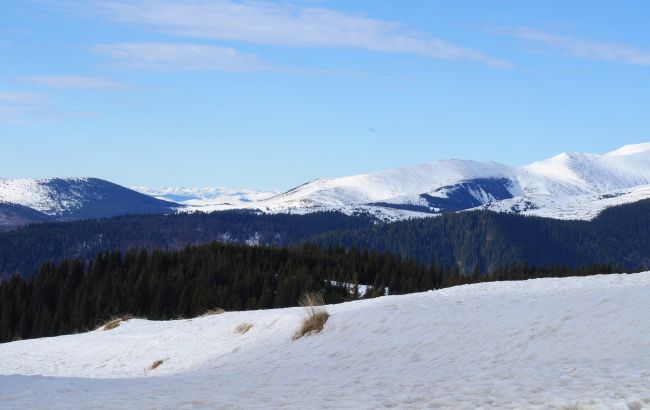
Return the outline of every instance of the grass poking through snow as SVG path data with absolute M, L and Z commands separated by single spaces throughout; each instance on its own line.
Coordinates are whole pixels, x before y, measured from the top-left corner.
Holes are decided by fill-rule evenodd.
M 321 332 L 323 329 L 325 324 L 329 318 L 329 314 L 323 306 L 324 301 L 321 293 L 305 293 L 299 300 L 299 304 L 307 309 L 307 314 L 300 328 L 296 333 L 292 339 L 295 340 L 307 335 Z
M 162 360 L 157 360 L 152 363 L 149 367 L 148 369 L 149 371 L 153 370 L 157 368 L 164 363 L 165 360 L 164 359 Z
M 113 329 L 117 327 L 122 323 L 120 322 L 125 322 L 129 320 L 135 318 L 131 315 L 127 314 L 124 315 L 110 318 L 106 323 L 100 326 L 100 328 L 104 331 L 112 330 Z
M 201 317 L 211 316 L 216 315 L 222 314 L 226 312 L 226 310 L 222 308 L 212 308 L 204 311 L 200 316 Z
M 249 323 L 242 323 L 238 325 L 237 325 L 235 329 L 235 333 L 242 334 L 244 334 L 250 330 L 253 326 L 253 324 Z

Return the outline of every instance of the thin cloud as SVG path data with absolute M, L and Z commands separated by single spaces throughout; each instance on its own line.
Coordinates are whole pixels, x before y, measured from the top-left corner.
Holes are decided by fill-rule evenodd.
M 138 43 L 123 43 L 96 45 L 91 49 L 96 53 L 115 60 L 119 66 L 136 69 L 168 71 L 211 70 L 239 72 L 256 71 L 271 68 L 254 55 L 239 52 L 231 48 L 218 47 L 185 43 L 185 44 L 149 42 L 140 42 Z
M 167 0 L 142 0 L 134 2 L 126 2 L 118 0 L 94 2 L 88 7 L 77 4 L 76 11 L 81 7 L 88 13 L 98 13 L 108 19 L 147 26 L 168 34 L 185 37 L 219 40 L 227 40 L 274 46 L 314 48 L 344 48 L 361 49 L 379 52 L 412 54 L 434 59 L 474 61 L 492 66 L 506 68 L 512 66 L 509 62 L 490 56 L 484 52 L 461 46 L 409 30 L 399 23 L 345 13 L 325 8 L 302 7 L 297 5 L 277 5 L 264 2 L 237 2 L 228 0 L 204 1 L 194 0 L 182 2 Z
M 22 81 L 37 85 L 54 88 L 69 89 L 115 89 L 122 88 L 125 86 L 112 80 L 99 77 L 75 76 L 30 76 L 21 78 Z
M 512 31 L 511 35 L 516 38 L 520 39 L 555 50 L 559 51 L 567 55 L 579 58 L 596 61 L 614 62 L 633 65 L 650 66 L 650 51 L 638 48 L 628 44 L 613 42 L 604 42 L 580 39 L 574 37 L 559 35 L 528 28 L 519 28 Z
M 20 122 L 30 115 L 39 111 L 49 103 L 47 95 L 41 93 L 27 92 L 4 91 L 0 91 L 0 123 L 16 123 Z
M 47 97 L 45 94 L 32 92 L 22 92 L 4 91 L 0 91 L 0 104 L 27 105 L 32 105 L 41 104 L 47 102 Z

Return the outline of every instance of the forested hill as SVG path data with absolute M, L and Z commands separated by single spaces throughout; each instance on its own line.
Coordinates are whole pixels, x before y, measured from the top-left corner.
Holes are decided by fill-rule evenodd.
M 462 272 L 471 272 L 477 265 L 484 274 L 514 263 L 524 262 L 529 264 L 579 266 L 596 263 L 609 263 L 631 271 L 650 267 L 650 199 L 635 203 L 609 208 L 592 221 L 566 221 L 535 217 L 530 217 L 484 211 L 447 214 L 437 218 L 414 220 L 326 234 L 314 241 L 321 246 L 340 245 L 390 252 L 424 262 L 435 260 L 448 266 L 457 266 Z
M 42 263 L 50 261 L 57 263 L 65 259 L 78 259 L 89 261 L 101 252 L 109 250 L 125 251 L 132 248 L 155 249 L 179 249 L 189 245 L 206 243 L 217 241 L 230 243 L 267 244 L 281 246 L 301 243 L 325 232 L 348 229 L 353 230 L 373 225 L 374 219 L 367 217 L 354 217 L 335 212 L 329 212 L 301 215 L 277 214 L 260 214 L 253 211 L 219 211 L 211 214 L 200 213 L 165 215 L 137 215 L 91 220 L 85 220 L 70 222 L 33 224 L 14 231 L 0 233 L 0 279 L 16 272 L 28 277 L 35 273 Z
M 437 217 L 378 225 L 370 216 L 349 216 L 334 212 L 299 215 L 278 214 L 273 215 L 242 211 L 217 212 L 212 214 L 150 215 L 59 223 L 34 224 L 16 231 L 0 233 L 0 277 L 17 272 L 29 277 L 46 261 L 58 262 L 71 258 L 90 261 L 100 252 L 117 249 L 123 251 L 136 247 L 148 249 L 179 249 L 188 245 L 219 241 L 223 242 L 291 246 L 309 242 L 325 247 L 335 245 L 390 252 L 428 264 L 434 259 L 464 272 L 472 272 L 477 265 L 483 273 L 516 263 L 580 266 L 596 263 L 608 263 L 631 271 L 650 266 L 650 199 L 608 209 L 592 221 L 565 221 L 482 211 L 447 214 Z

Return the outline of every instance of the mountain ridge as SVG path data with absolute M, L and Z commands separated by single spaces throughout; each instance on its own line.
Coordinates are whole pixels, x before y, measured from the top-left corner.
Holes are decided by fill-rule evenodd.
M 0 203 L 28 207 L 54 221 L 112 216 L 137 213 L 208 212 L 241 209 L 267 213 L 301 214 L 336 211 L 349 215 L 366 214 L 382 222 L 435 216 L 447 212 L 457 212 L 479 209 L 563 219 L 590 220 L 609 207 L 650 198 L 650 143 L 626 145 L 604 154 L 567 152 L 522 166 L 510 166 L 491 161 L 449 159 L 336 178 L 317 178 L 283 192 L 222 188 L 158 188 L 137 187 L 130 189 L 96 178 L 0 179 Z M 6 205 L 0 211 L 0 223 L 13 220 L 16 225 L 44 220 L 39 215 L 22 212 L 19 218 L 14 207 L 11 216 Z
M 247 203 L 232 205 L 189 206 L 184 210 L 206 212 L 233 209 L 255 209 L 269 213 L 305 213 L 327 211 L 338 211 L 349 214 L 367 213 L 388 221 L 437 215 L 446 212 L 455 212 L 473 209 L 487 209 L 499 212 L 509 212 L 563 219 L 591 219 L 609 206 L 632 202 L 650 197 L 650 143 L 628 145 L 604 154 L 591 154 L 568 152 L 522 166 L 510 166 L 491 161 L 481 161 L 450 159 L 409 166 L 405 166 L 363 174 L 333 178 L 318 178 L 271 197 Z

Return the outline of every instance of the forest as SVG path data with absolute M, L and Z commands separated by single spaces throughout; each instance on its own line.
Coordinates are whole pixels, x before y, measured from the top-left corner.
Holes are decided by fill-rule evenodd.
M 516 264 L 482 275 L 478 266 L 466 271 L 432 260 L 427 266 L 411 258 L 403 258 L 387 252 L 362 251 L 356 248 L 329 247 L 325 249 L 310 245 L 288 248 L 215 243 L 168 251 L 135 249 L 123 253 L 117 250 L 99 254 L 93 261 L 65 260 L 58 264 L 44 263 L 37 274 L 27 279 L 16 274 L 0 283 L 0 342 L 65 334 L 95 329 L 113 317 L 128 315 L 156 320 L 194 317 L 214 308 L 230 310 L 263 309 L 296 306 L 299 298 L 306 292 L 320 292 L 328 304 L 389 294 L 401 294 L 442 288 L 481 281 L 510 280 L 612 273 L 619 269 L 610 265 L 593 265 L 580 268 Z
M 650 199 L 607 209 L 592 221 L 570 221 L 482 211 L 451 213 L 436 217 L 389 223 L 379 221 L 368 215 L 350 216 L 335 212 L 316 213 L 304 215 L 277 214 L 273 215 L 247 211 L 230 211 L 207 214 L 151 215 L 135 215 L 104 219 L 54 223 L 36 223 L 15 231 L 0 233 L 0 279 L 16 273 L 27 277 L 36 273 L 44 262 L 59 263 L 67 259 L 79 259 L 88 264 L 101 252 L 115 250 L 125 252 L 132 248 L 173 250 L 214 241 L 226 243 L 261 244 L 277 246 L 301 246 L 308 242 L 324 248 L 339 246 L 392 253 L 404 258 L 414 259 L 427 266 L 433 259 L 462 270 L 473 270 L 477 264 L 482 273 L 490 273 L 501 267 L 523 262 L 533 265 L 564 265 L 575 267 L 597 264 L 612 264 L 627 270 L 642 270 L 650 265 Z

